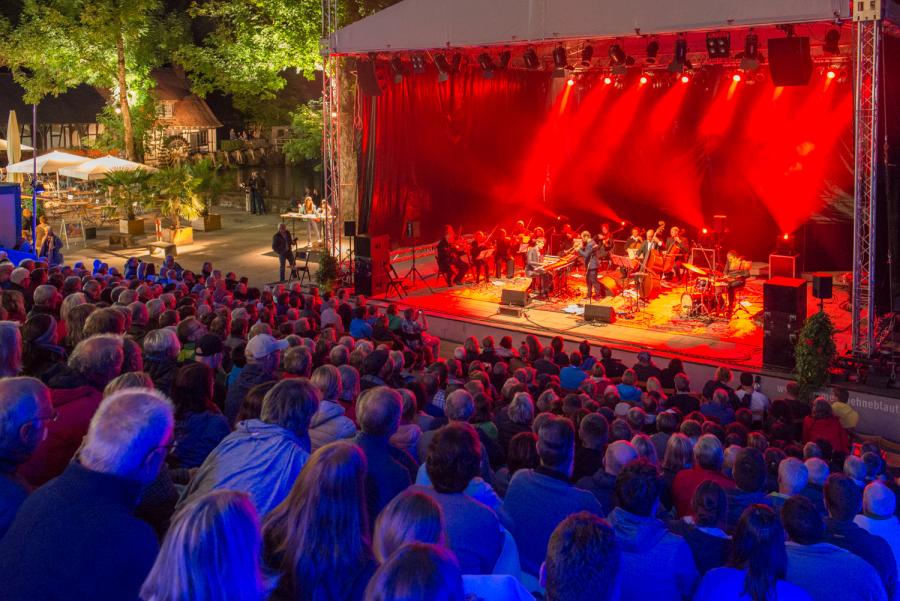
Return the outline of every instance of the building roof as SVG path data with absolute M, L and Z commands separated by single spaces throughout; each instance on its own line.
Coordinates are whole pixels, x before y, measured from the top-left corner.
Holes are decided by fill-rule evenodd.
M 222 128 L 222 124 L 205 101 L 191 92 L 189 81 L 181 70 L 170 68 L 161 68 L 153 70 L 152 75 L 157 83 L 152 94 L 160 101 L 174 103 L 172 117 L 158 117 L 158 123 L 170 127 L 197 128 Z
M 105 105 L 105 99 L 97 89 L 88 85 L 80 85 L 58 96 L 45 97 L 38 105 L 38 124 L 81 124 L 96 123 L 98 115 Z M 14 81 L 11 73 L 0 71 L 0 119 L 5 124 L 9 110 L 15 110 L 20 124 L 30 122 L 32 106 L 23 102 L 24 89 Z

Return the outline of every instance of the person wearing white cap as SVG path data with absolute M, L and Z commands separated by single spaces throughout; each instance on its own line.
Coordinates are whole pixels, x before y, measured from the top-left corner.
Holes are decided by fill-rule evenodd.
M 274 374 L 279 365 L 281 352 L 289 348 L 289 342 L 285 340 L 278 340 L 268 334 L 258 334 L 250 339 L 246 346 L 245 353 L 247 362 L 237 379 L 231 386 L 227 393 L 225 407 L 225 414 L 229 422 L 233 424 L 248 391 L 256 385 L 277 379 Z
M 853 521 L 859 526 L 870 533 L 886 540 L 892 549 L 897 566 L 900 572 L 900 522 L 895 514 L 896 506 L 896 494 L 884 483 L 877 480 L 868 484 L 865 488 L 863 498 L 863 512 L 855 516 Z

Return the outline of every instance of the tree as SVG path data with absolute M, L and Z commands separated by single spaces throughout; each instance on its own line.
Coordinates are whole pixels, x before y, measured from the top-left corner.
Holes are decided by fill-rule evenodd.
M 219 175 L 214 164 L 208 159 L 204 159 L 188 167 L 189 171 L 196 181 L 195 192 L 199 198 L 203 207 L 201 214 L 204 216 L 208 215 L 213 203 L 220 197 L 227 187 L 227 182 Z
M 197 188 L 200 182 L 191 172 L 190 168 L 183 164 L 164 168 L 153 174 L 151 181 L 156 195 L 157 206 L 160 214 L 168 218 L 171 223 L 172 229 L 176 231 L 181 228 L 180 219 L 192 220 L 200 216 L 203 209 L 203 205 L 197 192 Z
M 124 151 L 128 159 L 137 160 L 134 128 L 131 109 L 145 98 L 151 86 L 150 70 L 163 61 L 167 50 L 181 37 L 183 29 L 177 16 L 163 11 L 161 0 L 24 0 L 18 23 L 0 42 L 0 56 L 26 91 L 25 102 L 36 103 L 48 95 L 57 95 L 80 84 L 88 84 L 112 90 L 122 123 Z
M 119 218 L 125 220 L 135 220 L 135 207 L 143 206 L 147 201 L 152 174 L 144 169 L 130 170 L 115 170 L 110 172 L 99 182 L 101 186 L 107 187 L 110 199 L 118 211 Z
M 291 163 L 314 162 L 314 169 L 319 172 L 322 168 L 322 130 L 323 126 L 321 102 L 311 101 L 307 104 L 302 105 L 292 114 L 291 135 L 290 139 L 285 143 L 283 148 L 286 159 Z
M 796 378 L 801 390 L 801 398 L 809 400 L 829 382 L 829 368 L 837 353 L 834 337 L 835 328 L 830 318 L 824 311 L 820 310 L 808 318 L 801 330 L 795 346 Z

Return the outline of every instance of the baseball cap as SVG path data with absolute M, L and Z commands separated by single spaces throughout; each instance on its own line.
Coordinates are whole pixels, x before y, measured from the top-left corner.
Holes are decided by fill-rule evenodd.
M 266 334 L 258 334 L 247 343 L 245 353 L 247 357 L 256 358 L 261 358 L 271 354 L 276 351 L 283 351 L 289 347 L 289 342 L 286 340 L 276 340 L 273 336 Z
M 195 348 L 195 354 L 199 356 L 209 357 L 219 353 L 223 352 L 224 346 L 221 340 L 215 334 L 205 334 L 198 341 Z

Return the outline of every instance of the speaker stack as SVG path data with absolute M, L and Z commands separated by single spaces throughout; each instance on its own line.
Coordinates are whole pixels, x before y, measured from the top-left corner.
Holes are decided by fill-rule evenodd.
M 614 323 L 616 322 L 616 314 L 615 310 L 612 306 L 585 304 L 584 309 L 584 320 L 587 322 Z
M 364 235 L 355 237 L 355 288 L 357 293 L 369 296 L 377 296 L 387 293 L 388 276 L 386 267 L 390 259 L 390 237 L 386 235 L 373 236 Z
M 763 347 L 763 362 L 764 366 L 791 372 L 795 366 L 794 348 L 800 331 L 805 321 L 807 313 L 807 280 L 795 278 L 775 277 L 767 281 L 763 287 L 764 328 Z

